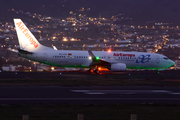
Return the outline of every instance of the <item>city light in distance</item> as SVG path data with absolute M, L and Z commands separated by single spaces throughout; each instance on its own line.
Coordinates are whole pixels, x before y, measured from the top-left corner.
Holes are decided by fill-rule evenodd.
M 65 42 L 68 41 L 66 37 L 63 37 L 63 41 Z

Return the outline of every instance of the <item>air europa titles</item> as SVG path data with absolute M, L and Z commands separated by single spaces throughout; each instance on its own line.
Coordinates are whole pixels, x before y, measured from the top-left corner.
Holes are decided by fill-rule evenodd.
M 128 57 L 131 57 L 129 58 L 134 57 L 135 57 L 135 54 L 128 54 L 118 53 L 114 53 L 113 56 Z
M 38 46 L 37 42 L 31 37 L 31 35 L 27 32 L 29 32 L 28 29 L 24 28 L 24 24 L 23 26 L 22 22 L 20 22 L 16 23 L 16 24 L 26 37 L 27 37 L 30 42 L 30 44 L 32 44 L 36 49 Z

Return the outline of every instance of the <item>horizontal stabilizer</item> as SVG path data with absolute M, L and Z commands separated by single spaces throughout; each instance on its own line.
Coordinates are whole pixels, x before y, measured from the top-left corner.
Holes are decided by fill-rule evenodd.
M 18 50 L 14 49 L 12 49 L 8 48 L 7 50 L 17 53 L 18 53 Z
M 54 45 L 53 48 L 54 50 L 58 50 Z
M 25 50 L 19 49 L 18 48 L 19 53 L 26 54 L 33 54 L 33 53 Z

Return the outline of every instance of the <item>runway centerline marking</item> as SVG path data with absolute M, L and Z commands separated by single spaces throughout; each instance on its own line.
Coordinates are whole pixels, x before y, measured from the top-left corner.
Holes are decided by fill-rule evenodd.
M 166 90 L 70 90 L 70 91 L 78 93 L 91 94 L 153 94 L 151 93 L 160 94 L 167 94 L 180 95 L 180 93 L 178 93 Z

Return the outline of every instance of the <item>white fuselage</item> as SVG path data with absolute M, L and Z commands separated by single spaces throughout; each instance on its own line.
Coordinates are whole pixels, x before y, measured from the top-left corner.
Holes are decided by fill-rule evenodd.
M 106 51 L 92 51 L 97 58 L 110 63 L 111 64 L 118 63 L 122 63 L 126 64 L 126 67 L 130 69 L 162 69 L 167 68 L 175 64 L 174 63 L 174 62 L 166 57 L 166 56 L 154 53 L 138 52 L 132 52 L 112 51 L 110 52 Z M 65 50 L 59 50 L 49 49 L 47 50 L 35 52 L 32 55 L 28 54 L 19 54 L 23 57 L 36 61 L 50 65 L 65 67 L 89 67 L 92 61 L 92 59 L 90 59 L 90 56 L 88 52 L 88 51 Z

